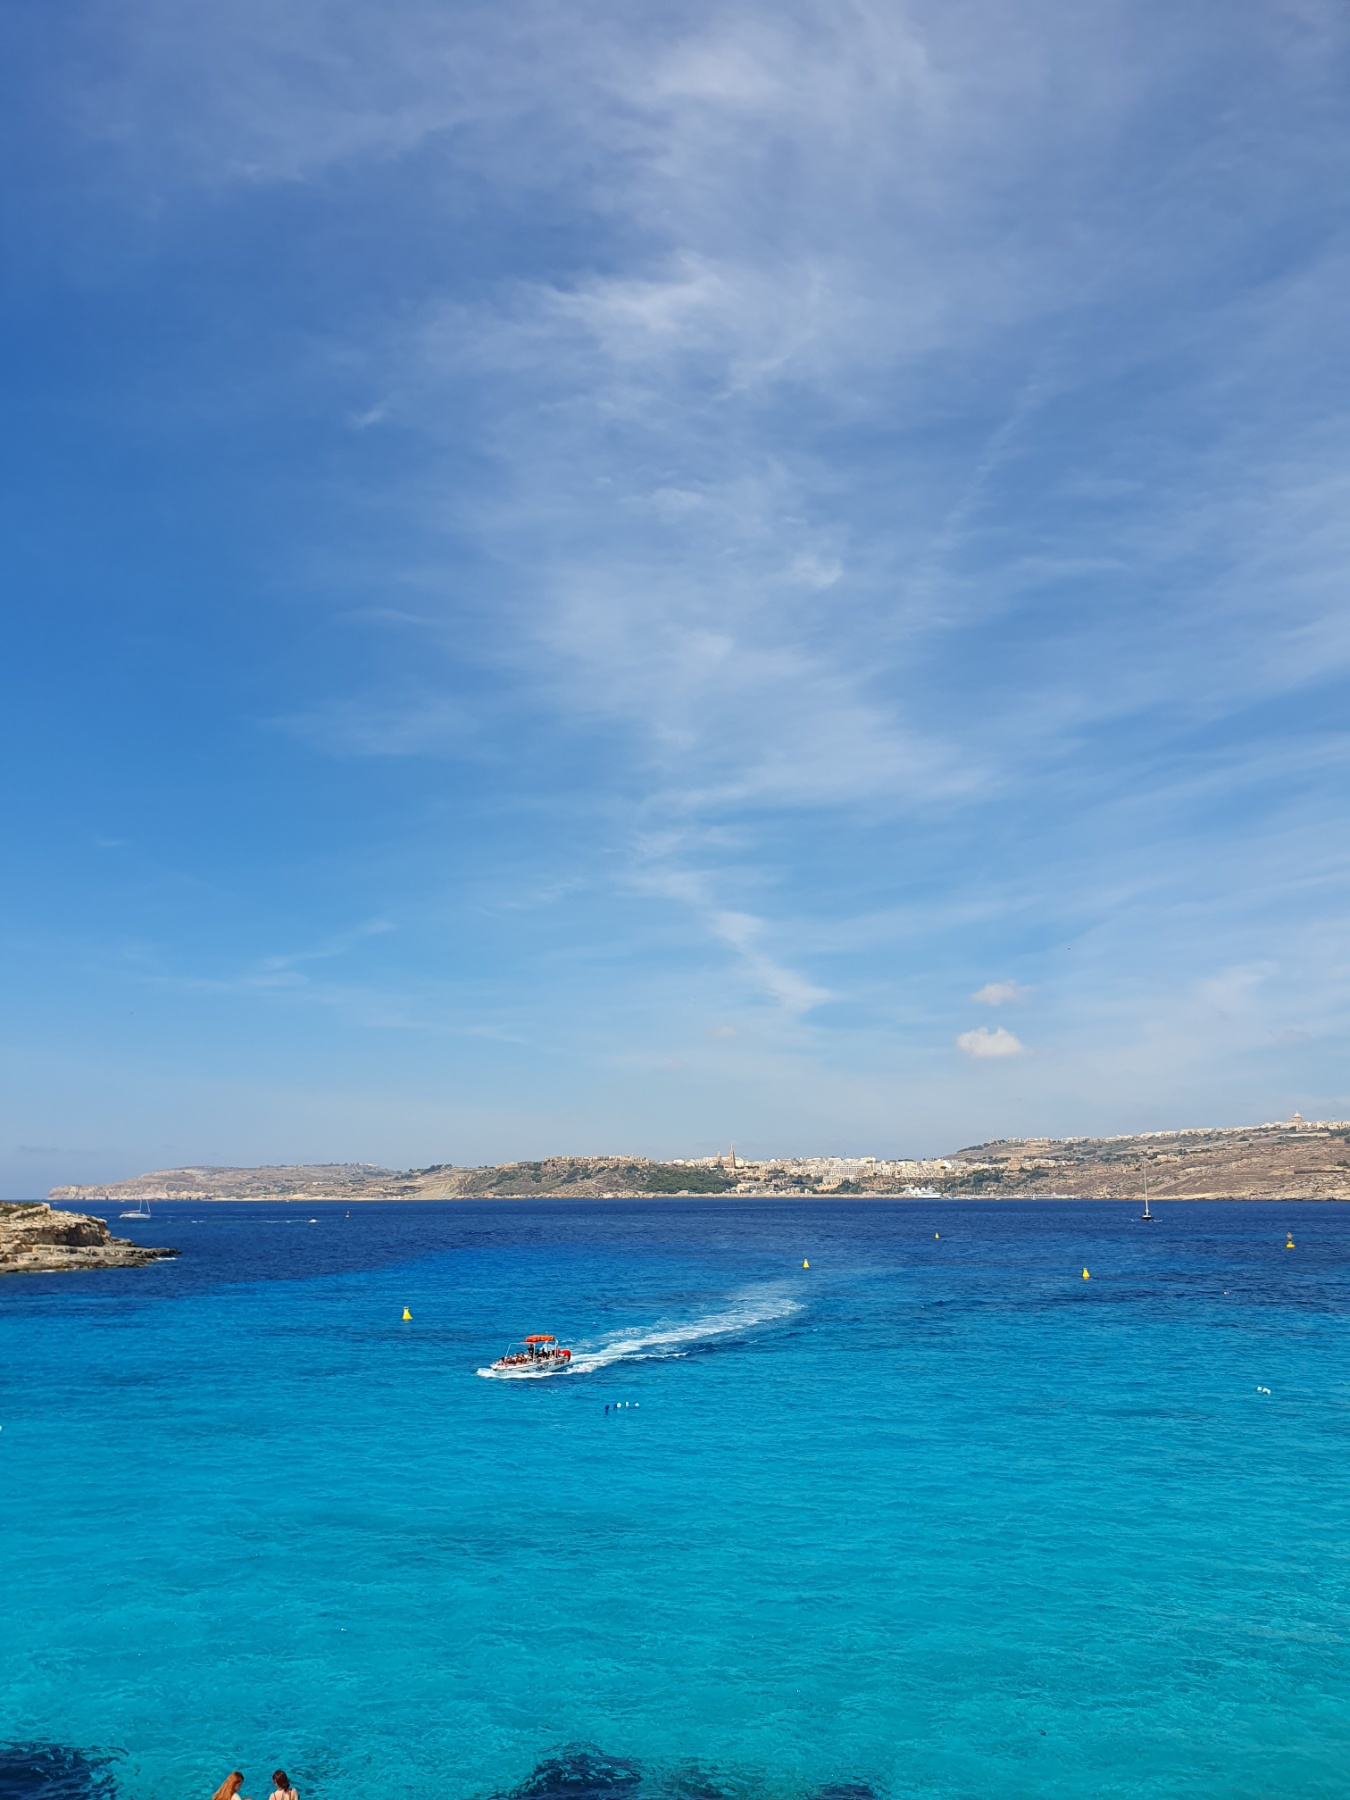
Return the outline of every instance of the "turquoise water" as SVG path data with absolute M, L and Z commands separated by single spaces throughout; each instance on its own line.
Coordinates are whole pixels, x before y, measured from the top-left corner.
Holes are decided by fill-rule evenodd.
M 886 1796 L 1339 1796 L 1350 1745 L 1349 1210 L 1328 1205 L 1176 1205 L 1146 1227 L 1130 1205 L 712 1201 L 455 1205 L 163 1207 L 139 1234 L 185 1254 L 148 1270 L 0 1282 L 0 1738 L 117 1752 L 112 1771 L 123 1800 L 202 1800 L 237 1765 L 256 1800 L 281 1761 L 308 1800 L 446 1800 L 511 1792 L 559 1745 L 582 1745 L 639 1764 L 646 1789 L 673 1795 L 803 1797 L 849 1784 Z M 474 1375 L 524 1330 L 555 1330 L 578 1346 L 577 1373 L 530 1383 Z

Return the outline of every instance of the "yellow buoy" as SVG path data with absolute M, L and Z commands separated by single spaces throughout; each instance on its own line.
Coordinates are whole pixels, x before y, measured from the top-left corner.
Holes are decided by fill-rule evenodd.
M 939 1239 L 940 1235 L 937 1231 L 934 1235 L 935 1236 L 935 1240 Z
M 804 1259 L 803 1263 L 802 1265 L 804 1269 L 809 1269 L 809 1261 Z
M 1292 1249 L 1296 1247 L 1292 1238 L 1290 1235 L 1285 1247 L 1287 1249 Z
M 408 1307 L 406 1305 L 403 1310 L 402 1317 L 403 1321 L 411 1321 L 412 1317 L 411 1313 Z
M 1086 1280 L 1090 1279 L 1090 1272 L 1085 1266 L 1082 1271 L 1082 1278 Z

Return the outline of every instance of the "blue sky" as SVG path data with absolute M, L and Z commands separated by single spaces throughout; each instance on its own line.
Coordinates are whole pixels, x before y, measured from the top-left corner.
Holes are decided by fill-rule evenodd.
M 1321 0 L 1258 4 L 693 4 L 263 0 L 28 4 L 4 23 L 4 730 L 6 761 L 0 1189 L 17 1195 L 186 1161 L 489 1161 L 559 1151 L 929 1154 L 983 1138 L 1349 1114 L 1347 893 L 1350 169 L 1345 11 Z

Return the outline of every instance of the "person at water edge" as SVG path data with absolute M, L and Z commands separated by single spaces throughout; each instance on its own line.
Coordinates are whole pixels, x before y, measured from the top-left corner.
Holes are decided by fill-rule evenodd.
M 242 1773 L 238 1770 L 231 1772 L 212 1797 L 212 1800 L 235 1800 L 240 1794 L 244 1779 Z M 248 1796 L 243 1796 L 241 1800 L 248 1800 Z
M 274 1789 L 268 1800 L 298 1800 L 297 1790 L 291 1785 L 285 1770 L 277 1769 L 273 1774 Z

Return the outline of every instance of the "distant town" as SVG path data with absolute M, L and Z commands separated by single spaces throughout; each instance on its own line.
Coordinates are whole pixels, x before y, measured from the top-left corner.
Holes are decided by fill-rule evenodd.
M 900 1198 L 1127 1198 L 1149 1192 L 1153 1199 L 1350 1199 L 1350 1120 L 1305 1121 L 1296 1113 L 1291 1120 L 1244 1127 L 1198 1127 L 1096 1138 L 1021 1138 L 990 1141 L 935 1158 L 817 1157 L 747 1158 L 733 1150 L 697 1158 L 660 1161 L 634 1156 L 559 1156 L 486 1167 L 445 1163 L 401 1172 L 370 1164 L 302 1164 L 241 1168 L 204 1166 L 162 1170 L 107 1184 L 55 1187 L 51 1202 L 213 1200 L 422 1200 L 572 1197 L 577 1198 L 866 1196 Z

